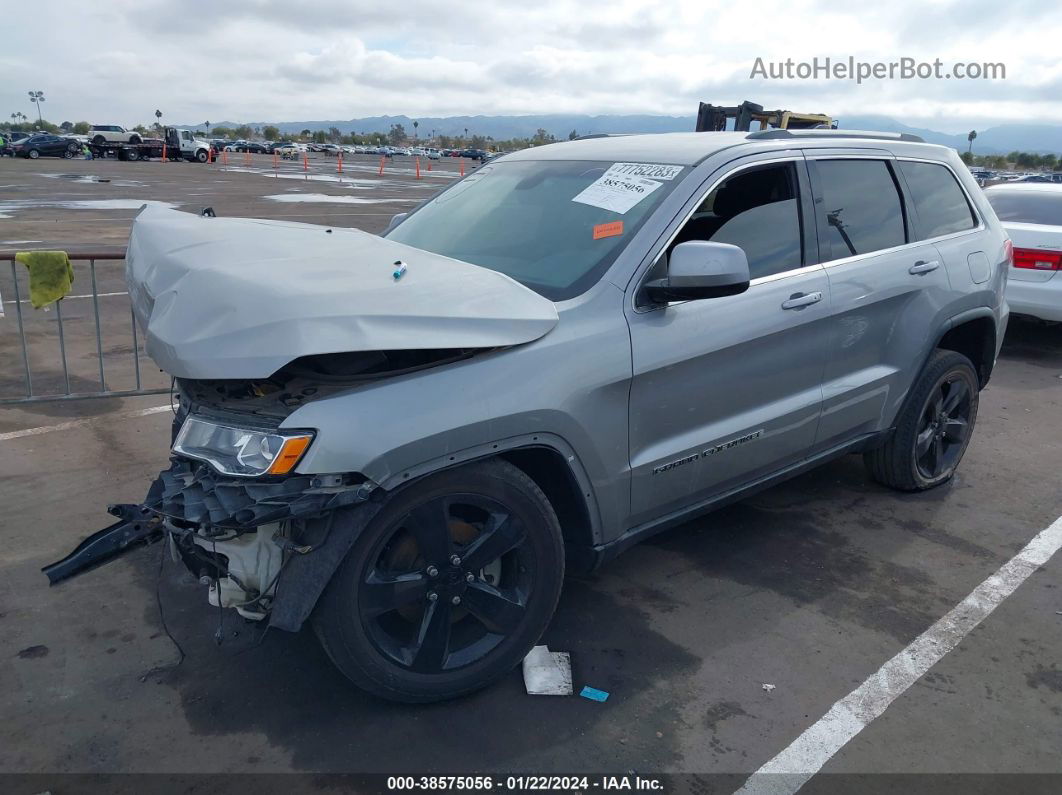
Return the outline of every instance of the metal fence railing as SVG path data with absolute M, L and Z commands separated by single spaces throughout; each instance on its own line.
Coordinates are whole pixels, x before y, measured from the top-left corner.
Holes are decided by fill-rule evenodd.
M 29 298 L 28 271 L 14 259 L 16 252 L 0 250 L 0 261 L 9 263 L 10 284 L 0 283 L 5 316 L 0 319 L 0 405 L 95 398 L 161 394 L 169 391 L 169 380 L 161 373 L 151 379 L 158 384 L 145 385 L 141 371 L 139 334 L 122 278 L 125 248 L 68 252 L 75 271 L 75 286 L 72 294 L 42 310 L 32 310 Z M 106 278 L 121 289 L 114 291 L 100 291 L 97 263 L 108 266 Z M 91 293 L 76 294 L 83 283 L 84 266 L 86 262 Z M 105 349 L 104 339 L 130 342 Z M 107 304 L 101 314 L 101 302 Z M 20 381 L 21 389 L 12 389 Z

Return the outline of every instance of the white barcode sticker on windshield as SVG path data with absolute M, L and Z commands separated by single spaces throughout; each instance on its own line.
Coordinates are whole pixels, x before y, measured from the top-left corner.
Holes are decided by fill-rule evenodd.
M 605 174 L 613 176 L 639 177 L 648 179 L 670 181 L 682 171 L 683 166 L 660 164 L 632 163 L 614 163 Z
M 613 175 L 610 170 L 574 197 L 572 201 L 604 209 L 621 214 L 625 213 L 647 196 L 660 187 L 662 183 L 644 178 Z

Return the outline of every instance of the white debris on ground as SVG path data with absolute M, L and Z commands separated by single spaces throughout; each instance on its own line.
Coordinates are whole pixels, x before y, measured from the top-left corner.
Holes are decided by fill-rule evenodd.
M 764 691 L 769 693 L 777 687 L 773 684 L 763 683 L 761 686 Z
M 533 648 L 523 660 L 523 674 L 526 690 L 529 695 L 573 695 L 573 690 L 569 652 L 551 652 L 545 644 Z

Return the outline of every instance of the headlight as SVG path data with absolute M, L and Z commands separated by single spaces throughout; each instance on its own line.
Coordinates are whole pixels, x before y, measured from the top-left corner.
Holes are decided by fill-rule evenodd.
M 292 471 L 312 441 L 314 434 L 307 432 L 270 432 L 222 425 L 191 417 L 185 420 L 173 446 L 173 451 L 187 457 L 207 462 L 223 474 L 238 476 L 282 475 Z

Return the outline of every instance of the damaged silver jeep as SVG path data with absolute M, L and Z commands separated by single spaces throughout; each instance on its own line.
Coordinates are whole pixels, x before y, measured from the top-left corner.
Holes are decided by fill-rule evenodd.
M 901 490 L 919 490 L 945 483 L 955 471 L 974 430 L 979 391 L 989 380 L 1008 317 L 1003 292 L 1011 247 L 996 218 L 954 151 L 898 135 L 777 131 L 601 137 L 537 148 L 496 159 L 393 223 L 382 237 L 345 229 L 144 209 L 134 222 L 126 258 L 129 294 L 151 358 L 174 379 L 176 400 L 170 461 L 141 504 L 114 507 L 120 520 L 44 571 L 56 583 L 157 539 L 205 585 L 210 603 L 289 632 L 310 621 L 333 662 L 355 683 L 383 697 L 416 702 L 452 697 L 482 687 L 513 669 L 542 635 L 557 605 L 565 569 L 589 570 L 642 538 L 848 452 L 863 453 L 872 478 Z

